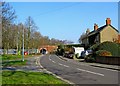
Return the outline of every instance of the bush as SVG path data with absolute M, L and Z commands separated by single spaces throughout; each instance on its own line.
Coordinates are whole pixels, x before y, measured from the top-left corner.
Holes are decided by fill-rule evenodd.
M 96 51 L 96 55 L 99 56 L 112 56 L 112 55 L 109 51 L 103 50 L 98 50 L 100 51 Z
M 91 54 L 88 55 L 84 57 L 84 58 L 86 62 L 95 62 L 95 57 Z
M 96 44 L 95 44 L 89 48 L 91 49 L 89 50 L 97 51 L 100 44 L 98 43 Z
M 108 51 L 114 56 L 120 56 L 119 50 L 120 48 L 119 49 L 119 44 L 112 42 L 107 41 L 102 43 L 99 45 L 99 50 L 104 50 Z
M 120 52 L 119 54 L 120 50 L 120 44 L 108 41 L 104 42 L 100 44 L 95 44 L 89 48 L 93 50 L 93 52 L 99 51 L 100 52 L 99 50 L 105 50 L 111 53 L 112 56 L 120 56 Z

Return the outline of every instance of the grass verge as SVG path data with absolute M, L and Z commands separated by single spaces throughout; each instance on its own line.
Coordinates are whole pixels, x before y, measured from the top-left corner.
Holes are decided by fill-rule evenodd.
M 66 82 L 62 81 L 61 80 L 56 78 L 55 76 L 48 74 L 40 72 L 31 72 L 17 71 L 3 71 L 2 74 L 2 82 L 3 86 L 5 84 L 68 84 Z
M 13 61 L 2 61 L 2 66 L 4 67 L 11 66 L 15 66 L 13 67 L 18 66 L 22 66 L 27 64 L 27 60 L 24 61 L 24 62 L 21 60 L 17 60 Z
M 5 60 L 17 60 L 22 58 L 22 55 L 15 55 L 9 54 L 5 54 L 0 56 L 0 60 L 4 61 Z M 39 56 L 37 55 L 24 55 L 24 58 L 32 57 L 35 56 Z

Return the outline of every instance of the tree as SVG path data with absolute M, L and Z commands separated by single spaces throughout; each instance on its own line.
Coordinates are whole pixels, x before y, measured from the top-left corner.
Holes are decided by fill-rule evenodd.
M 7 50 L 10 48 L 11 40 L 10 41 L 11 37 L 10 39 L 11 35 L 10 37 L 11 32 L 10 34 L 11 27 L 13 22 L 16 17 L 15 13 L 15 9 L 14 11 L 13 8 L 8 4 L 10 3 L 2 2 L 2 6 L 1 4 L 0 9 L 3 9 L 1 11 L 2 15 L 1 13 L 0 16 L 2 16 L 2 39 L 3 37 L 2 42 L 3 45 L 2 45 L 4 49 L 8 49 Z
M 80 44 L 81 42 L 82 44 L 82 39 L 83 39 L 90 33 L 90 29 L 88 28 L 87 27 L 86 33 L 83 33 L 78 40 Z
M 37 25 L 36 27 L 34 20 L 33 21 L 32 17 L 29 16 L 26 20 L 25 25 L 27 29 L 27 43 L 28 55 L 29 53 L 29 49 L 32 44 L 31 42 L 32 38 L 32 33 L 37 29 Z
M 88 34 L 83 33 L 78 40 L 80 44 L 81 42 L 82 44 L 82 39 Z
M 32 35 L 32 40 L 31 41 L 32 43 L 31 48 L 36 48 L 37 49 L 40 45 L 41 40 L 40 39 L 42 38 L 42 34 L 41 36 L 40 32 L 35 31 Z
M 12 6 L 9 5 L 9 3 L 4 2 L 3 1 L 1 6 L 0 9 L 2 9 L 2 14 L 1 13 L 0 15 L 2 15 L 2 28 L 3 27 L 7 26 L 7 25 L 12 23 L 17 16 L 15 15 L 15 11 Z

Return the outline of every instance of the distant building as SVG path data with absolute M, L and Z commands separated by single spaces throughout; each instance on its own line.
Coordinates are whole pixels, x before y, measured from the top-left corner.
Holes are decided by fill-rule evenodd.
M 45 54 L 53 52 L 56 50 L 57 50 L 57 46 L 53 45 L 42 45 L 44 46 L 40 46 L 39 49 L 40 52 Z M 43 53 L 43 51 L 44 51 L 44 52 Z
M 119 31 L 111 25 L 111 21 L 110 18 L 107 18 L 106 20 L 106 24 L 103 26 L 98 28 L 98 25 L 96 24 L 94 24 L 94 30 L 90 32 L 89 31 L 85 31 L 87 32 L 85 36 L 81 39 L 83 45 L 84 44 L 86 46 L 90 45 L 88 46 L 90 46 L 97 43 L 101 43 L 106 41 L 110 41 L 115 42 L 113 41 L 118 40 L 118 35 Z

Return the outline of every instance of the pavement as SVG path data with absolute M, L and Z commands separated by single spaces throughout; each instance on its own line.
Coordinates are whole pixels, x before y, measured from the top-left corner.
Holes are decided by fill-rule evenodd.
M 38 61 L 40 61 L 40 57 L 42 56 L 36 56 L 32 57 L 26 58 L 24 59 L 27 60 L 27 64 L 24 66 L 9 66 L 0 68 L 2 70 L 7 70 L 20 71 L 26 71 L 39 72 L 46 72 L 43 68 L 39 63 Z
M 95 63 L 85 62 L 84 59 L 77 59 L 73 60 L 75 59 L 70 59 L 65 57 L 59 56 L 62 60 L 69 61 L 67 60 L 72 61 L 79 62 L 84 64 L 87 65 L 95 67 L 97 67 L 109 69 L 116 70 L 120 71 L 120 66 L 116 65 L 104 64 L 99 63 Z

